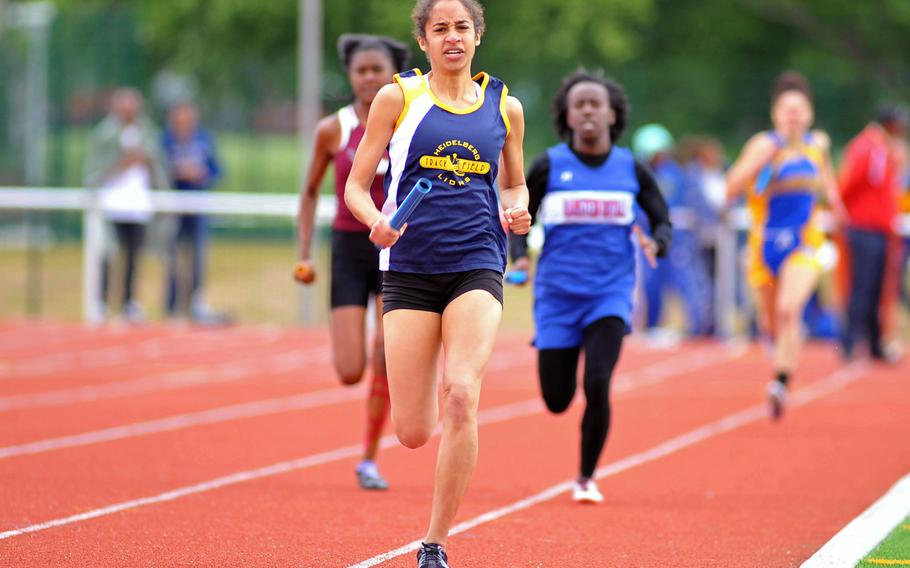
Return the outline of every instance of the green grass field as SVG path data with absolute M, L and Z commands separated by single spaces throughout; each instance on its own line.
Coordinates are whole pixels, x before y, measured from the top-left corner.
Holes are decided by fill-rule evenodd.
M 863 568 L 887 566 L 910 566 L 910 515 L 891 532 L 889 536 L 862 560 L 857 566 Z

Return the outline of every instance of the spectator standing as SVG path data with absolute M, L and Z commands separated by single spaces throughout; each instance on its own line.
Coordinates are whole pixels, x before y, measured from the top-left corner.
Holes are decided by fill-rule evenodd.
M 692 214 L 688 222 L 673 228 L 673 246 L 670 250 L 667 258 L 658 259 L 656 268 L 644 267 L 644 288 L 647 300 L 647 327 L 652 338 L 659 339 L 665 335 L 658 327 L 661 321 L 664 293 L 669 286 L 675 289 L 685 308 L 687 332 L 693 335 L 706 335 L 712 332 L 711 283 L 702 260 L 695 221 L 703 200 L 686 183 L 684 171 L 673 155 L 674 143 L 672 135 L 662 125 L 650 124 L 639 128 L 633 136 L 632 147 L 636 158 L 650 167 L 670 210 L 678 214 L 684 210 Z
M 900 300 L 905 309 L 910 310 L 910 284 L 908 284 L 908 275 L 910 275 L 910 231 L 910 223 L 903 222 L 904 232 L 902 233 L 903 239 L 903 251 L 899 276 L 899 282 Z M 910 216 L 910 164 L 905 164 L 905 170 L 909 170 L 904 173 L 904 190 L 901 199 L 900 210 L 903 216 Z
M 137 322 L 143 319 L 142 311 L 135 299 L 135 282 L 137 277 L 139 257 L 147 224 L 152 220 L 151 189 L 168 187 L 168 181 L 159 149 L 156 127 L 143 113 L 144 100 L 138 90 L 131 88 L 118 88 L 112 96 L 109 115 L 93 129 L 84 178 L 86 186 L 99 189 L 104 216 L 115 236 L 119 251 L 124 258 L 121 310 L 123 318 L 130 322 Z M 111 254 L 105 254 L 102 267 L 102 291 L 95 308 L 97 317 L 106 317 L 111 265 Z
M 848 144 L 840 176 L 840 189 L 848 220 L 847 237 L 851 262 L 849 295 L 846 323 L 842 339 L 845 358 L 853 357 L 856 341 L 864 337 L 868 341 L 870 357 L 884 361 L 890 358 L 884 348 L 880 310 L 886 271 L 889 240 L 894 237 L 902 172 L 902 145 L 910 117 L 903 107 L 890 106 L 881 108 L 876 119 Z
M 724 177 L 724 155 L 723 148 L 717 140 L 707 137 L 692 137 L 682 141 L 680 155 L 683 171 L 686 192 L 692 196 L 691 202 L 696 218 L 695 230 L 700 244 L 702 260 L 712 283 L 714 279 L 716 246 L 716 237 L 720 227 L 722 214 L 726 207 L 726 183 Z
M 212 312 L 206 305 L 203 294 L 208 226 L 207 217 L 197 214 L 177 215 L 175 228 L 169 242 L 165 308 L 168 317 L 176 317 L 185 303 L 182 299 L 189 298 L 189 315 L 196 323 L 222 324 L 226 319 L 223 315 Z M 221 175 L 221 167 L 217 158 L 214 140 L 208 131 L 200 126 L 199 111 L 195 103 L 181 102 L 172 107 L 169 113 L 168 124 L 162 136 L 162 143 L 167 161 L 168 172 L 173 186 L 176 190 L 200 191 L 211 190 Z M 189 258 L 189 266 L 180 262 L 181 253 L 185 248 Z

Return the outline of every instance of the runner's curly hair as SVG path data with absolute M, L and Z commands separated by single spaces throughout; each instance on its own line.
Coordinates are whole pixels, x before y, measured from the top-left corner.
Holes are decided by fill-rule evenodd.
M 605 76 L 602 70 L 591 72 L 581 68 L 564 78 L 552 102 L 551 110 L 555 123 L 555 127 L 560 138 L 566 140 L 571 140 L 572 131 L 567 122 L 568 106 L 568 95 L 570 90 L 579 83 L 590 82 L 603 86 L 607 91 L 610 105 L 615 115 L 615 122 L 610 127 L 610 138 L 613 143 L 617 142 L 625 129 L 630 108 L 627 96 L 622 86 L 613 80 Z

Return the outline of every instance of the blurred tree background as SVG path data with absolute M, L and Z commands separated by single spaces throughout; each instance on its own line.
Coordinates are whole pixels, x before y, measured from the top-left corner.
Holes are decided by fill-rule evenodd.
M 524 104 L 528 122 L 527 153 L 532 156 L 556 140 L 547 109 L 562 76 L 579 66 L 602 69 L 627 87 L 633 106 L 630 129 L 647 122 L 663 122 L 675 135 L 710 134 L 723 141 L 731 158 L 750 133 L 768 126 L 768 94 L 773 77 L 787 68 L 799 69 L 811 79 L 816 93 L 818 126 L 828 129 L 840 147 L 872 116 L 879 102 L 906 100 L 910 94 L 910 71 L 903 60 L 910 51 L 910 1 L 880 0 L 873 2 L 834 2 L 819 0 L 487 0 L 487 33 L 473 66 L 503 78 Z M 153 115 L 160 121 L 169 100 L 188 95 L 200 100 L 207 123 L 216 131 L 229 173 L 221 189 L 253 191 L 295 191 L 302 152 L 296 141 L 297 0 L 56 0 L 57 16 L 52 32 L 50 69 L 52 135 L 48 178 L 53 185 L 80 185 L 86 132 L 103 113 L 106 96 L 118 84 L 136 85 L 147 94 Z M 347 81 L 337 60 L 335 40 L 343 32 L 375 33 L 411 39 L 410 0 L 333 0 L 324 3 L 324 112 L 332 112 L 349 100 Z M 0 40 L 0 182 L 18 182 L 21 157 L 17 141 L 17 93 L 14 80 L 21 72 L 24 42 L 8 31 Z M 427 65 L 412 39 L 414 67 Z

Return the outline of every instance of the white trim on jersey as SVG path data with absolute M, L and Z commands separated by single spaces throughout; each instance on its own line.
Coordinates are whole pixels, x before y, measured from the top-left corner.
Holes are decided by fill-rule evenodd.
M 341 136 L 338 151 L 345 150 L 350 140 L 351 132 L 356 129 L 360 122 L 352 105 L 348 105 L 338 110 L 337 114 L 341 130 Z
M 429 94 L 424 92 L 413 99 L 408 106 L 407 113 L 393 134 L 389 144 L 389 151 L 391 166 L 391 179 L 387 193 L 387 197 L 381 212 L 389 218 L 397 211 L 397 196 L 401 180 L 414 134 L 428 112 L 435 106 Z M 380 270 L 389 271 L 390 249 L 386 248 L 380 252 Z M 420 76 L 413 78 L 420 80 Z
M 541 205 L 540 219 L 545 225 L 554 224 L 584 224 L 629 225 L 634 221 L 634 196 L 631 192 L 619 191 L 577 190 L 575 191 L 556 191 L 546 194 Z

